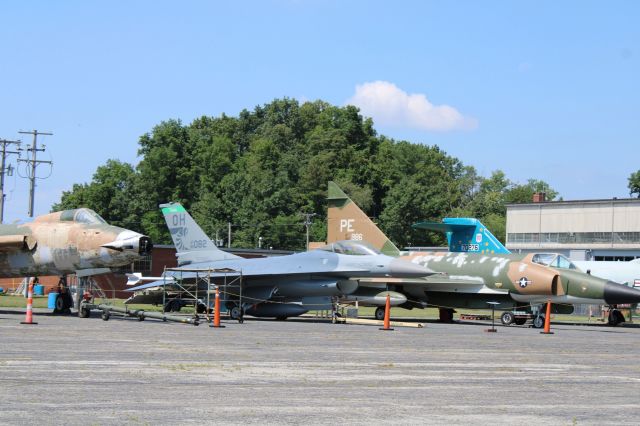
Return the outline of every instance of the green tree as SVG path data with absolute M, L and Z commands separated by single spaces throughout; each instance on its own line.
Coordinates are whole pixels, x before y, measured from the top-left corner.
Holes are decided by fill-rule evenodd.
M 136 202 L 132 192 L 136 177 L 133 167 L 130 164 L 111 159 L 103 166 L 99 166 L 93 176 L 92 181 L 88 184 L 75 184 L 71 191 L 63 192 L 60 202 L 52 206 L 52 211 L 88 207 L 95 211 L 111 224 L 135 230 L 142 230 L 140 220 L 131 212 Z
M 496 171 L 488 178 L 479 177 L 475 169 L 448 155 L 440 147 L 394 140 L 375 133 L 372 119 L 364 118 L 354 106 L 337 107 L 322 101 L 300 103 L 293 99 L 283 98 L 242 112 L 237 116 L 199 117 L 186 126 L 178 120 L 163 121 L 138 139 L 140 163 L 135 167 L 112 160 L 99 167 L 91 183 L 75 184 L 53 208 L 91 207 L 111 222 L 148 234 L 157 243 L 170 243 L 170 237 L 157 204 L 172 201 L 181 202 L 212 238 L 226 236 L 227 223 L 232 223 L 232 244 L 237 247 L 254 247 L 262 236 L 263 245 L 279 249 L 303 249 L 306 236 L 300 213 L 316 213 L 310 231 L 312 240 L 321 241 L 326 238 L 326 190 L 328 180 L 337 181 L 370 216 L 379 218 L 380 225 L 398 245 L 414 244 L 427 245 L 443 243 L 442 236 L 411 229 L 413 222 L 424 220 L 440 220 L 446 216 L 476 216 L 491 226 L 504 226 L 505 202 L 530 201 L 532 191 L 545 190 L 548 195 L 555 194 L 543 181 L 530 180 L 524 185 L 513 184 L 502 171 Z
M 633 173 L 632 173 L 628 179 L 628 185 L 630 196 L 633 196 L 635 193 L 639 199 L 640 197 L 640 170 L 637 171 Z

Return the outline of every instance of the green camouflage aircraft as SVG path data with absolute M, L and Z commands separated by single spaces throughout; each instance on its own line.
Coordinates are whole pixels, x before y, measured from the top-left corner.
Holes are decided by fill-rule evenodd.
M 367 289 L 362 281 L 358 292 L 349 295 L 347 300 L 378 307 L 375 314 L 378 318 L 384 315 L 381 301 L 386 293 L 390 293 L 396 305 L 408 309 L 432 306 L 440 308 L 440 319 L 446 321 L 451 321 L 454 308 L 488 308 L 487 302 L 500 302 L 499 308 L 507 310 L 503 322 L 525 323 L 526 319 L 514 317 L 512 309 L 532 312 L 532 306 L 536 308 L 548 301 L 552 301 L 552 310 L 556 313 L 572 313 L 574 304 L 598 304 L 611 305 L 640 302 L 640 291 L 617 283 L 592 276 L 579 271 L 567 258 L 553 254 L 555 261 L 553 265 L 549 264 L 549 253 L 509 254 L 495 253 L 489 241 L 483 240 L 485 227 L 477 220 L 473 231 L 468 227 L 458 229 L 459 233 L 452 236 L 453 242 L 464 248 L 466 252 L 401 252 L 349 197 L 333 182 L 328 183 L 328 243 L 340 240 L 365 241 L 382 252 L 422 265 L 430 271 L 439 273 L 422 279 L 405 279 L 370 282 Z M 609 322 L 614 326 L 625 319 L 619 313 L 610 315 Z M 534 320 L 534 326 L 541 327 L 545 322 L 540 309 L 533 309 L 539 313 Z

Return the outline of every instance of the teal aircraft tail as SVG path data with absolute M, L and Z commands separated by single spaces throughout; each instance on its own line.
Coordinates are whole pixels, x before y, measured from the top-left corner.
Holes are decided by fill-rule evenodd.
M 509 254 L 510 252 L 478 219 L 470 218 L 444 218 L 443 223 L 431 222 L 422 222 L 412 225 L 413 228 L 420 229 L 425 229 L 442 232 L 445 232 L 448 240 L 449 247 L 449 251 L 454 252 L 464 252 L 496 254 Z
M 205 233 L 184 208 L 180 203 L 167 203 L 159 206 L 163 214 L 176 248 L 179 266 L 196 262 L 214 261 L 238 258 L 238 256 L 223 251 L 217 248 L 213 242 Z

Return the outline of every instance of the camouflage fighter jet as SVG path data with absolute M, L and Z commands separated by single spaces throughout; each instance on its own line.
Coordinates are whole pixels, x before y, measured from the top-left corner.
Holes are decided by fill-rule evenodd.
M 412 227 L 418 229 L 426 229 L 445 233 L 448 241 L 450 252 L 470 252 L 489 253 L 512 254 L 481 222 L 474 218 L 444 218 L 443 223 L 427 222 L 415 223 Z M 578 269 L 588 274 L 630 287 L 640 287 L 640 259 L 625 262 L 621 261 L 571 261 L 564 256 L 557 253 L 536 253 L 537 262 L 548 266 L 569 269 Z M 613 324 L 625 321 L 624 317 L 618 309 L 609 309 L 609 323 Z
M 48 275 L 59 275 L 61 279 L 61 286 L 66 287 L 66 275 L 74 273 L 80 276 L 85 276 L 108 272 L 108 268 L 123 266 L 151 252 L 152 244 L 148 237 L 126 229 L 110 225 L 94 211 L 86 208 L 51 213 L 37 217 L 31 222 L 20 224 L 0 224 L 0 277 L 18 277 Z
M 240 319 L 244 313 L 258 317 L 274 317 L 280 319 L 300 315 L 312 309 L 332 309 L 332 297 L 350 294 L 358 289 L 360 283 L 354 278 L 367 277 L 418 277 L 430 275 L 422 266 L 384 255 L 362 243 L 352 241 L 336 242 L 316 250 L 283 256 L 251 259 L 242 258 L 218 249 L 182 206 L 178 202 L 160 205 L 177 250 L 178 267 L 166 272 L 164 277 L 171 277 L 180 283 L 157 281 L 129 289 L 136 292 L 149 303 L 147 288 L 185 286 L 185 281 L 197 279 L 197 274 L 207 273 L 215 280 L 236 272 L 242 274 L 242 307 L 231 300 L 223 301 L 233 318 Z M 136 301 L 136 295 L 131 299 Z
M 443 223 L 427 222 L 422 222 L 412 225 L 413 228 L 426 229 L 445 233 L 448 241 L 450 252 L 471 252 L 507 254 L 511 253 L 491 232 L 476 219 L 472 218 L 444 218 Z M 629 286 L 640 287 L 640 258 L 629 261 L 580 261 L 576 260 L 570 261 L 582 271 L 598 277 Z M 563 257 L 558 257 L 556 253 L 549 253 L 548 262 L 552 267 L 556 264 L 569 266 Z
M 399 306 L 406 308 L 420 308 L 428 305 L 440 307 L 442 320 L 450 320 L 454 308 L 486 308 L 489 301 L 499 302 L 501 308 L 526 310 L 531 312 L 531 305 L 537 306 L 551 299 L 555 313 L 573 313 L 573 304 L 606 304 L 637 303 L 640 299 L 640 291 L 609 281 L 586 274 L 576 269 L 567 258 L 559 257 L 557 263 L 549 264 L 546 254 L 500 254 L 488 237 L 477 237 L 478 233 L 484 236 L 484 226 L 479 222 L 457 229 L 461 234 L 451 234 L 450 243 L 466 246 L 467 252 L 401 252 L 384 234 L 334 182 L 329 182 L 328 201 L 328 242 L 347 239 L 367 242 L 382 252 L 426 267 L 428 271 L 440 273 L 420 280 L 389 280 L 383 284 L 372 283 L 368 292 L 387 290 L 404 296 L 407 301 Z M 534 320 L 534 326 L 543 326 L 544 318 L 539 314 Z M 356 291 L 346 298 L 354 301 L 360 294 Z M 376 311 L 377 318 L 383 316 L 383 310 L 380 306 Z M 511 320 L 519 322 L 523 320 L 512 316 Z M 358 291 L 367 293 L 362 284 Z M 618 324 L 614 318 L 611 324 Z M 463 234 L 466 239 L 457 237 Z

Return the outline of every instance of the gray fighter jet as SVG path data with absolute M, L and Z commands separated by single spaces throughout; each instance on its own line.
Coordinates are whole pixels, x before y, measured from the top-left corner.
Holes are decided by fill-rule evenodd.
M 178 267 L 165 273 L 165 279 L 171 276 L 172 280 L 158 281 L 132 288 L 131 291 L 137 291 L 140 298 L 133 297 L 130 301 L 139 302 L 145 297 L 149 303 L 147 288 L 183 285 L 185 281 L 195 280 L 204 273 L 215 280 L 235 274 L 242 275 L 242 306 L 235 306 L 233 301 L 224 301 L 233 317 L 245 313 L 252 316 L 283 318 L 300 315 L 312 309 L 330 309 L 332 297 L 347 295 L 357 290 L 360 278 L 385 277 L 410 278 L 427 276 L 430 272 L 421 266 L 385 255 L 364 244 L 351 241 L 340 241 L 311 251 L 276 257 L 247 259 L 219 250 L 181 205 L 176 203 L 160 205 L 177 250 Z

